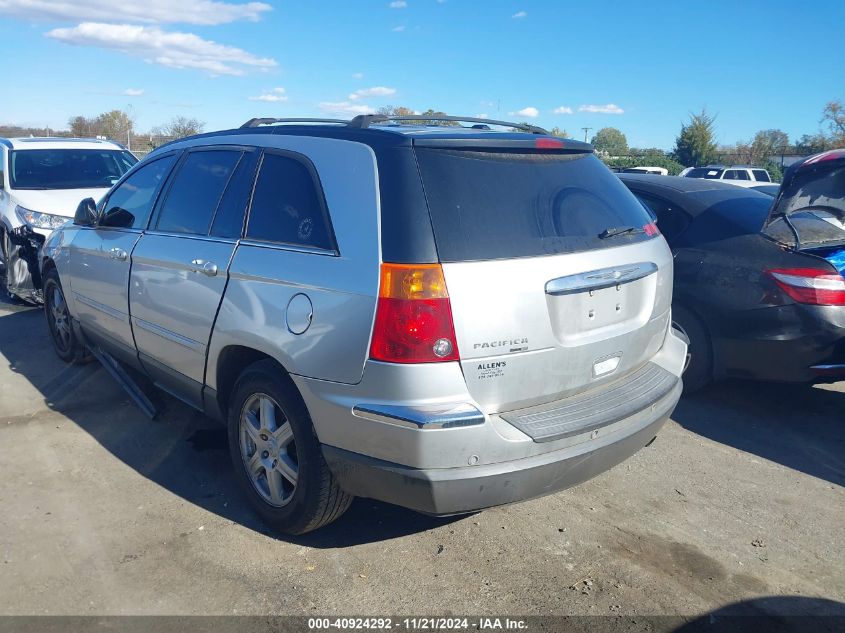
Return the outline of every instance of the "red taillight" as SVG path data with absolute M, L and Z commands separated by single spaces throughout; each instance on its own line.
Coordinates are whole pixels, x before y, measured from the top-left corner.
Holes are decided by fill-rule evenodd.
M 656 223 L 652 222 L 643 226 L 643 230 L 647 236 L 656 236 L 660 234 L 659 230 Z
M 804 268 L 792 268 L 788 269 L 772 269 L 765 271 L 773 279 L 780 289 L 796 302 L 817 305 L 845 305 L 845 279 L 842 275 L 825 270 Z
M 441 266 L 437 264 L 426 265 L 382 264 L 379 295 L 369 357 L 375 360 L 399 363 L 417 363 L 460 360 L 454 330 L 450 303 Z
M 537 138 L 534 146 L 538 149 L 561 149 L 564 147 L 564 143 L 559 140 L 551 138 Z

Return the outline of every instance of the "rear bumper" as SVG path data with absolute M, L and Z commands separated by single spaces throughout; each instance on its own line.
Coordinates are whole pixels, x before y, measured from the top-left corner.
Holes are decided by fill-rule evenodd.
M 668 418 L 680 398 L 682 384 L 680 378 L 672 390 L 648 409 L 630 417 L 624 424 L 613 427 L 605 434 L 562 449 L 525 458 L 497 463 L 455 468 L 419 469 L 385 461 L 328 445 L 322 446 L 325 459 L 342 487 L 350 494 L 380 500 L 431 515 L 448 515 L 468 512 L 551 494 L 586 481 L 622 462 L 650 442 Z
M 753 311 L 747 318 L 754 319 L 753 331 L 750 327 L 741 335 L 714 339 L 718 361 L 724 376 L 784 382 L 818 382 L 845 379 L 845 309 L 840 306 L 820 306 L 790 305 Z M 744 319 L 738 322 L 741 330 L 746 329 Z

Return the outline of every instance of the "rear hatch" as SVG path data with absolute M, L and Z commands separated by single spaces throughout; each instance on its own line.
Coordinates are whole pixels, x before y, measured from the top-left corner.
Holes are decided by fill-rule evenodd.
M 621 380 L 643 367 L 662 345 L 669 324 L 672 287 L 672 256 L 641 204 L 590 151 L 515 147 L 427 147 L 414 143 L 450 299 L 462 367 L 470 394 L 490 414 L 553 401 L 607 383 Z
M 842 272 L 845 247 L 845 150 L 832 150 L 806 159 L 793 165 L 787 170 L 779 192 L 771 208 L 764 231 L 768 236 L 799 251 L 822 255 Z

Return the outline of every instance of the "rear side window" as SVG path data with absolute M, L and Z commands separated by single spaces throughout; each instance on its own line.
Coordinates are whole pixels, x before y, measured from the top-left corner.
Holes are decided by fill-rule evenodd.
M 254 189 L 248 222 L 247 235 L 248 239 L 333 251 L 337 250 L 322 191 L 314 167 L 294 155 L 267 152 L 263 157 Z
M 190 152 L 177 171 L 161 210 L 156 227 L 160 231 L 201 235 L 207 235 L 214 215 L 223 193 L 242 154 L 238 151 L 226 150 L 210 150 Z
M 99 222 L 101 226 L 142 229 L 146 227 L 157 194 L 175 159 L 175 155 L 169 155 L 153 161 L 141 166 L 117 187 L 112 192 L 109 197 L 103 214 Z
M 744 170 L 738 170 L 737 169 L 735 178 L 739 180 L 747 180 L 745 181 L 751 180 L 748 171 Z
M 753 174 L 756 181 L 761 182 L 771 182 L 768 172 L 764 170 L 753 170 Z
M 451 150 L 416 148 L 417 155 L 426 195 L 428 200 L 438 253 L 441 261 L 487 260 L 539 256 L 612 247 L 650 239 L 641 229 L 652 220 L 646 211 L 619 179 L 592 154 L 528 153 Z M 635 231 L 604 238 L 600 237 L 606 230 L 631 228 Z
M 649 195 L 638 193 L 637 196 L 647 208 L 653 212 L 657 219 L 657 225 L 669 244 L 673 245 L 675 241 L 691 223 L 691 217 L 676 205 L 664 199 Z

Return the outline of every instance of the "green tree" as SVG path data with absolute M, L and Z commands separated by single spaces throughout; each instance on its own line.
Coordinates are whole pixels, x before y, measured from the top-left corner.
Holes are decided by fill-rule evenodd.
M 833 146 L 839 146 L 845 145 L 845 104 L 840 100 L 836 100 L 827 103 L 823 111 L 823 115 L 820 123 L 827 124 Z
M 612 127 L 601 128 L 592 138 L 591 143 L 598 152 L 604 152 L 610 156 L 619 156 L 628 154 L 628 146 L 627 139 L 624 133 L 617 129 Z
M 130 114 L 122 110 L 114 110 L 100 114 L 95 121 L 96 126 L 99 130 L 99 134 L 108 138 L 118 140 L 125 140 L 132 133 L 134 126 L 134 120 Z
M 784 152 L 789 145 L 789 139 L 786 133 L 778 129 L 760 130 L 755 135 L 750 144 L 750 163 L 756 165 L 761 165 L 769 160 L 773 156 Z
M 177 116 L 167 123 L 153 129 L 152 133 L 159 135 L 177 138 L 182 138 L 202 133 L 205 127 L 205 123 L 194 118 L 188 118 L 181 116 Z
M 822 132 L 814 135 L 803 134 L 795 143 L 795 149 L 798 154 L 812 154 L 821 152 L 831 148 L 830 140 Z
M 563 138 L 569 138 L 569 135 L 567 131 L 556 126 L 550 129 L 549 132 L 552 136 Z
M 715 160 L 717 149 L 715 141 L 715 117 L 708 114 L 705 109 L 698 114 L 691 115 L 689 123 L 682 126 L 681 131 L 676 140 L 673 156 L 680 163 L 687 166 L 699 166 L 707 164 Z

